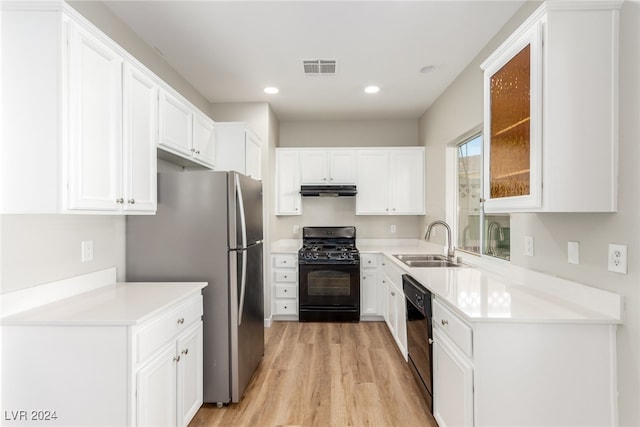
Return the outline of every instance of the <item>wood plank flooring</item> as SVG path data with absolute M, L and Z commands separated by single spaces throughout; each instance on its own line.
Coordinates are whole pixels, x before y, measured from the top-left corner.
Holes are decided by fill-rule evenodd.
M 437 427 L 419 391 L 409 368 L 398 350 L 384 322 L 328 323 L 274 322 L 273 326 L 265 329 L 265 356 L 240 403 L 221 408 L 208 404 L 203 405 L 188 427 L 241 426 L 408 426 Z

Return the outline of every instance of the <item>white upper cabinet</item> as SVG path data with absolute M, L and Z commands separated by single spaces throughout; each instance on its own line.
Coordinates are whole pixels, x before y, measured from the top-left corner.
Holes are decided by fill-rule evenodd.
M 300 160 L 301 184 L 354 184 L 356 181 L 356 162 L 355 151 L 350 149 L 340 150 L 314 149 L 300 149 Z
M 100 39 L 81 27 L 73 24 L 69 26 L 68 56 L 69 60 L 68 77 L 69 114 L 68 127 L 68 208 L 86 210 L 118 210 L 123 199 L 122 192 L 122 70 L 123 58 Z
M 302 215 L 300 188 L 299 155 L 298 150 L 278 149 L 276 151 L 276 215 Z
M 213 169 L 216 158 L 216 148 L 215 125 L 212 119 L 199 111 L 185 99 L 169 90 L 161 89 L 159 97 L 159 135 L 158 148 L 188 161 L 185 165 L 196 163 Z M 176 157 L 170 157 L 170 161 L 176 161 Z M 181 160 L 176 162 L 183 163 Z
M 160 147 L 184 156 L 191 157 L 193 153 L 193 111 L 187 103 L 165 90 L 160 91 L 159 105 L 160 111 L 159 115 L 160 129 L 159 145 Z
M 63 2 L 38 3 L 18 2 L 2 4 L 2 41 L 3 63 L 2 84 L 3 104 L 12 108 L 3 108 L 1 176 L 1 213 L 154 213 L 156 206 L 155 184 L 157 124 L 157 81 L 154 76 L 117 45 Z M 29 158 L 29 162 L 19 162 L 19 158 Z
M 424 171 L 425 155 L 424 147 L 404 147 L 400 148 L 376 149 L 357 150 L 357 168 L 358 174 L 356 204 L 356 215 L 421 215 L 425 213 Z
M 124 119 L 123 124 L 123 208 L 127 211 L 155 211 L 157 206 L 157 170 L 156 149 L 158 133 L 158 84 L 135 66 L 124 63 L 123 94 Z
M 528 19 L 481 65 L 484 72 L 484 173 L 487 178 L 484 185 L 485 212 L 612 212 L 617 210 L 618 92 L 618 24 L 621 1 L 581 2 L 558 1 L 545 3 Z
M 236 171 L 259 180 L 261 179 L 261 142 L 259 137 L 249 129 L 246 123 L 238 122 L 215 123 L 216 133 L 216 170 L 231 171 Z
M 193 116 L 193 152 L 197 159 L 206 164 L 212 167 L 215 166 L 216 154 L 216 147 L 214 122 L 208 117 L 200 113 L 195 113 Z

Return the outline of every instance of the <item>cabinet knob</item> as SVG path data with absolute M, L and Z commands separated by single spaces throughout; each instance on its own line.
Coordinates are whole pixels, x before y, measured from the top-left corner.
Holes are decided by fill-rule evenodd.
M 392 291 L 391 294 L 393 296 L 397 295 L 395 293 L 395 292 Z
M 187 348 L 185 349 L 183 349 L 181 353 L 185 355 L 187 355 L 189 351 L 189 349 Z
M 196 153 L 197 154 L 199 155 L 200 154 L 200 150 L 197 150 Z
M 384 208 L 386 209 L 384 210 L 388 212 L 390 210 L 388 208 Z
M 173 360 L 175 362 L 179 362 L 180 360 L 180 356 L 178 355 L 174 357 Z
M 135 204 L 135 199 L 128 199 L 127 203 L 128 202 L 130 204 Z
M 442 325 L 445 326 L 443 325 L 448 325 L 448 321 L 444 319 L 442 319 L 441 322 Z
M 122 203 L 124 203 L 124 199 L 122 198 L 118 198 L 117 200 L 116 198 L 116 203 L 124 204 Z
M 429 337 L 428 342 L 430 345 L 433 344 L 434 341 L 431 337 L 430 339 Z
M 288 276 L 286 275 L 282 276 L 286 279 Z
M 368 264 L 371 264 L 371 260 L 370 261 L 369 259 Z
M 283 292 L 286 293 L 289 291 L 286 289 L 284 289 Z
M 285 260 L 283 260 L 283 264 L 286 264 L 288 262 Z
M 284 309 L 287 309 L 288 307 L 289 306 L 284 306 Z
M 179 318 L 178 320 L 177 318 L 177 323 L 180 324 L 184 324 L 185 319 L 183 318 Z
M 195 148 L 191 148 L 190 151 L 193 153 L 196 151 Z
M 393 208 L 392 211 L 396 211 L 396 208 Z

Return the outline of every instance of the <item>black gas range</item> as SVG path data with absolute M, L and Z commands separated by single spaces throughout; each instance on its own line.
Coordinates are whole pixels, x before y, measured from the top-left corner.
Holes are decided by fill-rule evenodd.
M 351 226 L 344 227 L 303 227 L 303 245 L 298 252 L 299 274 L 299 321 L 345 321 L 358 322 L 360 317 L 360 261 L 359 252 L 356 246 L 356 228 Z

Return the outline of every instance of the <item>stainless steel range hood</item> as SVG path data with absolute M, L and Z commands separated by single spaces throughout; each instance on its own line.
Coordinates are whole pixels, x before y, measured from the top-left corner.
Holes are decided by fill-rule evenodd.
M 300 194 L 305 197 L 342 197 L 355 196 L 357 192 L 355 185 L 302 185 L 301 187 Z

